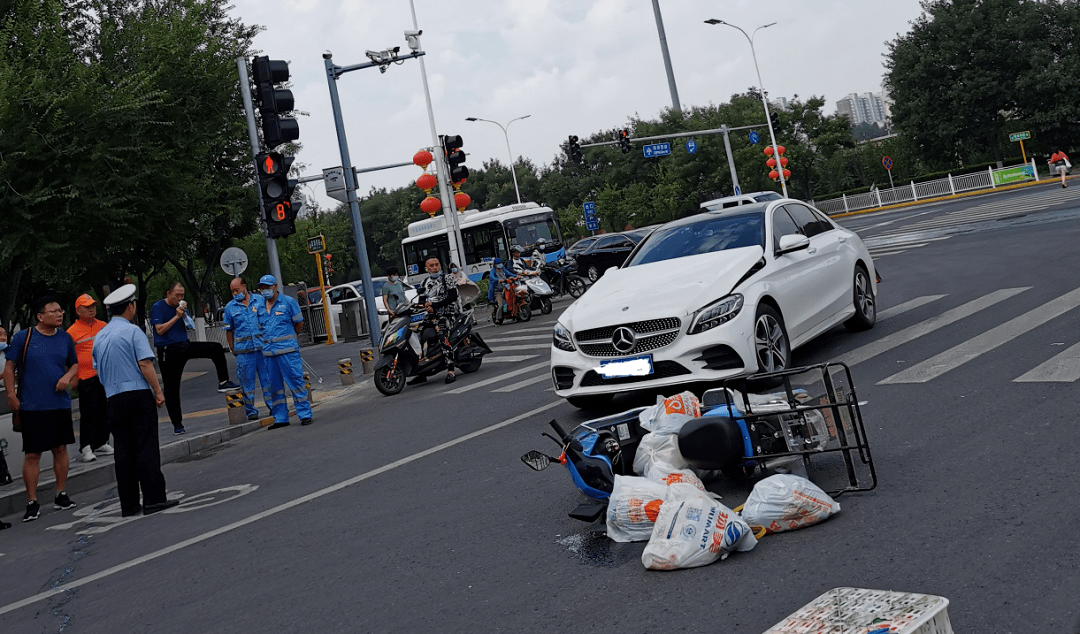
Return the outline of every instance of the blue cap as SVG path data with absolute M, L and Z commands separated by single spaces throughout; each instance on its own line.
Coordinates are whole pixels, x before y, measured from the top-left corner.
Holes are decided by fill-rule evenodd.
M 266 285 L 271 286 L 277 284 L 275 277 L 272 275 L 268 274 L 263 276 L 259 279 L 259 285 Z
M 502 262 L 501 258 L 497 257 L 493 260 L 494 265 L 495 264 L 501 264 Z

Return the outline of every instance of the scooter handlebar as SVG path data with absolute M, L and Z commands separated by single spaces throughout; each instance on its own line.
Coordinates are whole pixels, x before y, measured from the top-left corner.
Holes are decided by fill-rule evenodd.
M 572 439 L 569 435 L 558 423 L 554 418 L 549 423 L 549 424 L 564 443 L 569 443 Z

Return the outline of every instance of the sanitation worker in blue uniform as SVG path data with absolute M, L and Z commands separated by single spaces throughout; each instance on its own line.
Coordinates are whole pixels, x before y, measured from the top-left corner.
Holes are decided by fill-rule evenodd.
M 282 428 L 289 425 L 285 385 L 292 393 L 297 415 L 304 426 L 312 423 L 312 412 L 303 376 L 303 371 L 297 336 L 302 329 L 303 317 L 298 303 L 289 296 L 279 294 L 276 279 L 271 275 L 264 275 L 259 281 L 258 288 L 263 301 L 257 310 L 261 331 L 262 351 L 270 382 L 271 408 L 275 421 L 268 429 Z
M 263 301 L 261 296 L 250 294 L 246 283 L 240 276 L 230 281 L 230 293 L 234 298 L 224 307 L 223 325 L 229 345 L 236 358 L 236 370 L 244 395 L 244 405 L 248 420 L 255 420 L 259 418 L 257 409 L 254 404 L 255 398 L 255 382 L 257 377 L 263 388 L 264 403 L 268 409 L 272 410 L 272 398 L 267 363 L 262 355 L 261 333 L 258 314 L 259 306 Z

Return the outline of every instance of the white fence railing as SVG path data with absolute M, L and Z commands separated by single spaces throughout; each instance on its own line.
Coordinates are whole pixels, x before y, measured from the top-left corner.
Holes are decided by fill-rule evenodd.
M 951 195 L 958 193 L 983 189 L 992 189 L 998 186 L 1031 180 L 1039 180 L 1038 171 L 1033 158 L 1029 164 L 998 169 L 989 168 L 984 172 L 978 172 L 955 177 L 949 175 L 945 178 L 918 183 L 912 182 L 887 189 L 875 189 L 870 192 L 823 201 L 812 201 L 815 207 L 828 214 L 837 214 Z

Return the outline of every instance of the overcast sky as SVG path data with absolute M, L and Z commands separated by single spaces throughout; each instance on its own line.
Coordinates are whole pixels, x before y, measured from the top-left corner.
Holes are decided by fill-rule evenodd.
M 469 116 L 505 122 L 529 114 L 508 129 L 513 154 L 549 165 L 568 136 L 621 127 L 633 118 L 652 119 L 672 105 L 651 0 L 415 0 L 438 133 L 462 135 L 470 166 L 478 168 L 490 157 L 509 162 L 504 134 L 495 124 L 464 121 Z M 920 12 L 918 0 L 660 0 L 679 98 L 684 108 L 728 101 L 731 95 L 757 84 L 749 44 L 736 29 L 702 22 L 715 17 L 740 26 L 750 34 L 755 27 L 775 21 L 776 25 L 758 32 L 755 42 L 763 82 L 771 98 L 822 95 L 828 100 L 826 113 L 834 113 L 836 100 L 852 92 L 880 92 L 886 43 L 905 31 Z M 413 27 L 408 0 L 236 0 L 232 13 L 247 23 L 265 26 L 254 45 L 272 59 L 289 60 L 297 109 L 311 114 L 300 119 L 301 163 L 308 165 L 305 176 L 341 164 L 322 56 L 329 49 L 340 66 L 367 62 L 364 51 L 407 46 L 402 32 Z M 432 145 L 418 61 L 409 60 L 380 74 L 376 67 L 345 74 L 338 82 L 352 162 L 357 168 L 409 161 L 418 149 Z M 422 173 L 411 166 L 360 175 L 359 192 L 363 196 L 373 187 L 395 188 L 410 184 Z M 336 205 L 318 182 L 307 189 L 325 209 Z

